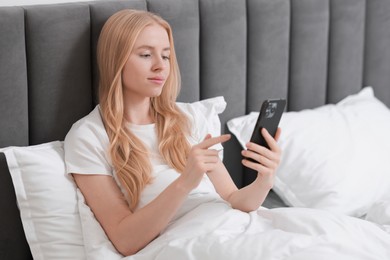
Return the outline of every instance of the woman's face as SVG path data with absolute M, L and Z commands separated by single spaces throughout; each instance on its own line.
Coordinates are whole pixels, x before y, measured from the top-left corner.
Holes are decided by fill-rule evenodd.
M 153 24 L 144 28 L 139 35 L 136 41 L 133 49 L 122 71 L 122 75 L 124 98 L 127 100 L 137 100 L 159 96 L 161 93 L 166 80 L 170 72 L 170 44 L 167 31 L 161 26 L 157 24 Z

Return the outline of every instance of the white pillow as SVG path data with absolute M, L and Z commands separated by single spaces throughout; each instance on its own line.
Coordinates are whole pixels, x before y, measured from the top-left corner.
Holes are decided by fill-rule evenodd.
M 63 146 L 62 142 L 58 141 L 39 145 L 26 147 L 9 147 L 2 150 L 5 154 L 15 190 L 17 201 L 26 238 L 31 250 L 34 259 L 67 259 L 71 260 L 80 259 L 86 259 L 85 254 L 76 194 L 76 186 L 71 176 L 65 174 L 64 155 Z
M 390 197 L 390 166 L 388 162 L 390 153 L 390 110 L 375 97 L 371 87 L 366 87 L 357 94 L 349 96 L 335 105 L 330 104 L 314 109 L 309 109 L 298 112 L 286 112 L 282 117 L 280 125 L 282 129 L 282 133 L 279 144 L 283 152 L 280 165 L 275 179 L 274 190 L 288 205 L 302 207 L 320 208 L 342 213 L 353 216 L 363 216 L 374 202 Z M 230 120 L 227 127 L 237 138 L 243 147 L 249 141 L 258 113 L 254 112 L 248 115 Z
M 191 119 L 193 126 L 197 127 L 192 130 L 197 143 L 203 140 L 207 134 L 211 134 L 213 137 L 221 135 L 221 124 L 219 116 L 225 109 L 227 104 L 223 96 L 216 97 L 205 99 L 191 103 L 184 103 L 178 102 L 177 104 L 182 111 Z M 223 147 L 221 144 L 217 144 L 209 148 L 213 149 L 220 150 L 219 155 L 222 161 L 223 159 Z
M 122 259 L 123 257 L 115 248 L 108 238 L 103 229 L 86 203 L 83 194 L 78 190 L 77 194 L 78 198 L 78 204 L 81 220 L 84 239 L 85 248 L 87 259 L 95 260 L 96 259 L 106 259 L 113 260 Z M 177 103 L 179 107 L 191 120 L 196 128 L 197 129 L 193 129 L 194 137 L 198 141 L 202 140 L 208 132 L 213 136 L 217 136 L 221 134 L 221 124 L 219 116 L 226 108 L 226 104 L 224 97 L 220 96 L 191 103 Z M 221 149 L 222 145 L 217 145 L 216 149 Z M 222 156 L 222 152 L 219 152 L 220 156 Z

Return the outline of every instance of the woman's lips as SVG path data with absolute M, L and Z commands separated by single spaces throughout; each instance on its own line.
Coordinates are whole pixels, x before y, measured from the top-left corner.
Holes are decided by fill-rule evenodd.
M 156 84 L 160 85 L 164 83 L 165 79 L 161 77 L 151 77 L 153 78 L 148 78 L 148 80 Z

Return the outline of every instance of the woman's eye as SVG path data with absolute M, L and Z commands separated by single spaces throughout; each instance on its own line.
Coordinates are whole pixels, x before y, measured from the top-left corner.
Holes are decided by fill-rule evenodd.
M 168 56 L 163 56 L 161 57 L 165 60 L 169 60 L 171 58 Z
M 151 56 L 150 54 L 140 54 L 140 57 L 145 58 L 147 58 Z

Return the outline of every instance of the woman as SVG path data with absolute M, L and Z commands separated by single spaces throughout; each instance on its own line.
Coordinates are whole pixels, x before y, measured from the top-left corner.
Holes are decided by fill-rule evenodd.
M 279 129 L 274 140 L 265 130 L 261 131 L 270 148 L 270 150 L 250 142 L 242 155 L 254 159 L 257 163 L 243 160 L 243 165 L 257 171 L 259 176 L 252 184 L 242 189 L 237 188 L 219 157 L 218 150 L 211 147 L 230 140 L 230 134 L 213 137 L 207 135 L 199 142 L 191 138 L 193 126 L 188 114 L 175 103 L 179 91 L 180 77 L 174 47 L 171 28 L 162 18 L 148 12 L 129 10 L 123 10 L 111 16 L 102 29 L 98 44 L 98 62 L 100 75 L 99 104 L 91 113 L 74 125 L 65 140 L 65 150 L 67 171 L 72 174 L 87 203 L 116 249 L 123 255 L 132 255 L 146 246 L 162 232 L 172 220 L 183 214 L 180 210 L 184 206 L 189 194 L 195 190 L 205 190 L 204 194 L 215 198 L 220 197 L 236 209 L 247 212 L 255 210 L 260 207 L 273 184 L 275 170 L 279 163 L 281 152 L 276 141 L 281 133 Z M 158 194 L 146 203 L 141 203 L 145 189 L 159 183 L 164 183 Z

